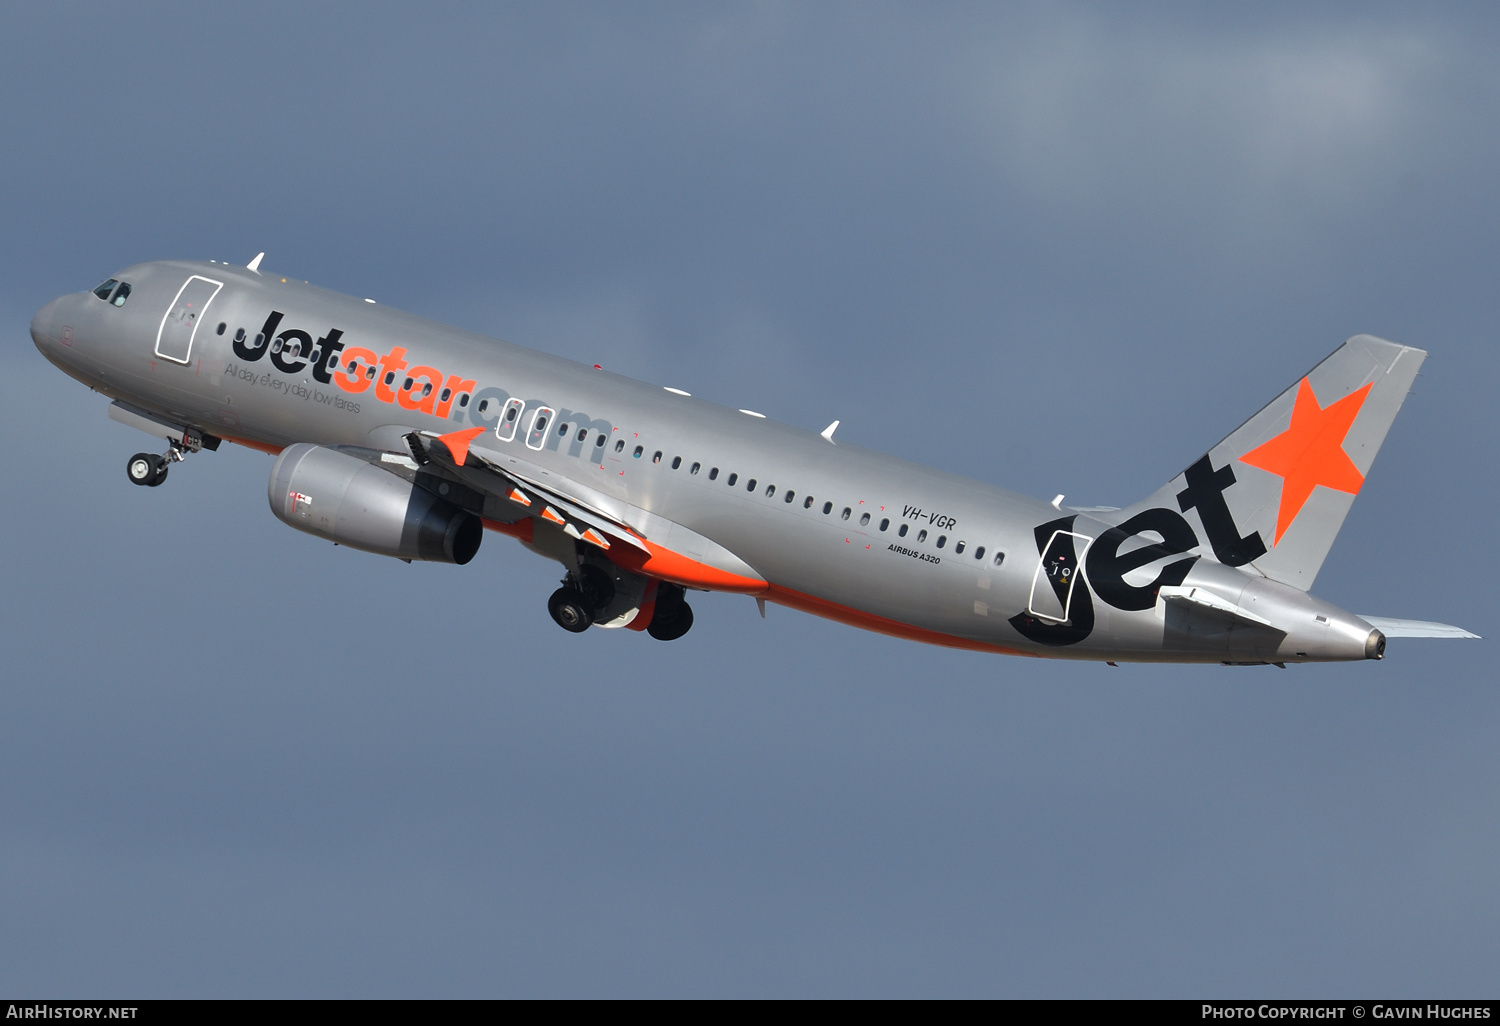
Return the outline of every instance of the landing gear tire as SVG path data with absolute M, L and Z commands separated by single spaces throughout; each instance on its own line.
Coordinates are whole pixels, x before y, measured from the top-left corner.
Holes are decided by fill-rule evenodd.
M 136 453 L 127 462 L 127 474 L 131 482 L 139 486 L 157 486 L 166 478 L 166 466 L 161 457 L 151 453 Z
M 563 587 L 554 592 L 548 603 L 549 613 L 557 624 L 569 632 L 580 633 L 587 630 L 593 624 L 593 615 L 583 594 L 575 588 Z
M 680 590 L 668 590 L 665 586 L 659 591 L 652 621 L 647 627 L 647 633 L 658 641 L 671 641 L 679 639 L 691 629 L 694 617 L 691 608 L 682 598 Z

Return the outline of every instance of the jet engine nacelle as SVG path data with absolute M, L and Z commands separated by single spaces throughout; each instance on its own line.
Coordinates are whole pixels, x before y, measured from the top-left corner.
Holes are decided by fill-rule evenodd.
M 272 468 L 268 492 L 271 509 L 282 521 L 298 529 L 341 544 L 379 554 L 405 559 L 467 564 L 477 552 L 484 532 L 479 518 L 456 507 L 399 476 L 349 454 L 318 445 L 300 443 L 284 448 Z

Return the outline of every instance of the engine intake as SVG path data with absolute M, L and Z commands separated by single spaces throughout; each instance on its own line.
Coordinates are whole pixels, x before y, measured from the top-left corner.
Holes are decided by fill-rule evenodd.
M 347 546 L 402 559 L 467 564 L 477 552 L 484 532 L 479 518 L 452 505 L 399 476 L 349 454 L 318 445 L 300 443 L 284 448 L 272 468 L 267 495 L 274 515 L 292 527 Z

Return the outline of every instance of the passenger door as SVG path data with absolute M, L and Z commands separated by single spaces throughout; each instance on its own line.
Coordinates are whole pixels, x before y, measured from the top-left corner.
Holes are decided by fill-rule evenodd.
M 1042 620 L 1059 623 L 1068 621 L 1073 590 L 1077 584 L 1082 553 L 1092 541 L 1092 537 L 1065 531 L 1055 531 L 1041 557 L 1034 575 L 1028 612 Z
M 208 307 L 224 283 L 194 275 L 189 278 L 179 290 L 172 304 L 164 316 L 159 329 L 155 350 L 157 356 L 182 364 L 189 364 L 192 344 L 200 322 L 204 319 Z

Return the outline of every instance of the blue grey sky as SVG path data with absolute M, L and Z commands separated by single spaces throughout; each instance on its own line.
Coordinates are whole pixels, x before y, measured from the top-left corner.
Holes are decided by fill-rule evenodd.
M 1353 333 L 1370 331 L 1432 352 L 1315 587 L 1353 612 L 1443 620 L 1496 636 L 1495 471 L 1500 19 L 1492 5 L 369 4 L 7 5 L 0 9 L 0 314 L 10 394 L 0 411 L 13 469 L 0 497 L 5 537 L 0 613 L 0 993 L 105 996 L 1493 996 L 1500 951 L 1500 712 L 1490 642 L 1393 641 L 1383 663 L 1294 668 L 1112 667 L 976 655 L 891 640 L 740 597 L 700 596 L 693 634 L 668 646 L 625 631 L 566 635 L 545 614 L 558 569 L 495 535 L 468 567 L 405 565 L 291 532 L 265 506 L 266 455 L 232 446 L 189 460 L 161 490 L 131 488 L 122 467 L 145 438 L 105 418 L 106 401 L 47 366 L 26 335 L 34 309 L 141 259 L 265 257 L 268 269 L 817 430 L 839 417 L 840 437 L 1037 496 L 1122 505 L 1154 490 Z

